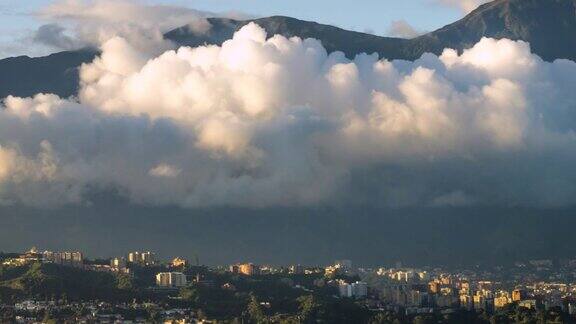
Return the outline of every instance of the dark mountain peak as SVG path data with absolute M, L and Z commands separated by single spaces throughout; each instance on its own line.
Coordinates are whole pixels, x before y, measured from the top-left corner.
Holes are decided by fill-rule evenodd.
M 92 61 L 97 54 L 97 51 L 90 49 L 82 49 L 84 50 L 62 52 L 39 58 L 31 58 L 27 56 L 22 56 L 0 60 L 0 99 L 12 95 L 25 97 L 34 95 L 38 93 L 54 93 L 64 97 L 76 95 L 79 85 L 78 67 L 83 63 Z
M 429 34 L 419 37 L 415 41 L 419 46 L 437 54 L 447 47 L 461 50 L 472 46 L 483 37 L 487 37 L 499 39 L 506 38 L 516 40 L 523 40 L 530 43 L 534 52 L 546 60 L 552 60 L 560 58 L 576 59 L 576 0 L 497 0 L 481 6 L 459 21 L 449 25 Z

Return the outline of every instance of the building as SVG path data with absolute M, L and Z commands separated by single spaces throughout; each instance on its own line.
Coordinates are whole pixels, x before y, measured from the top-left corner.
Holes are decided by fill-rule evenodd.
M 497 308 L 502 308 L 513 302 L 508 291 L 500 291 L 496 293 L 494 300 L 494 306 Z
M 474 301 L 473 296 L 469 295 L 460 295 L 459 297 L 460 299 L 460 303 L 461 307 L 466 309 L 468 310 L 472 310 L 474 307 Z
M 305 268 L 303 266 L 299 265 L 292 265 L 291 267 L 290 265 L 289 272 L 291 274 L 304 274 L 305 272 Z
M 399 281 L 408 282 L 412 281 L 415 277 L 416 275 L 415 271 L 411 270 L 406 270 L 408 271 L 399 271 L 392 273 L 392 278 L 395 280 Z
M 437 307 L 442 308 L 451 308 L 459 306 L 459 300 L 458 296 L 453 295 L 449 294 L 441 294 L 437 295 L 433 296 L 434 303 Z
M 8 266 L 21 266 L 32 263 L 39 262 L 43 261 L 43 255 L 37 251 L 38 250 L 34 247 L 28 251 L 20 255 L 19 257 L 6 259 L 3 263 L 3 265 Z
M 79 267 L 83 265 L 84 259 L 83 253 L 78 251 L 72 252 L 68 251 L 64 252 L 58 252 L 46 251 L 42 253 L 44 263 L 52 263 L 62 265 Z
M 571 302 L 569 303 L 568 304 L 568 313 L 571 315 L 576 315 L 576 304 L 572 302 Z
M 230 265 L 229 270 L 229 272 L 233 273 L 237 273 L 235 274 L 239 273 L 239 267 L 236 263 L 236 265 Z
M 156 258 L 155 253 L 148 251 L 146 252 L 142 252 L 141 255 L 141 263 L 145 265 L 151 265 L 156 263 Z
M 156 284 L 160 287 L 167 287 L 165 288 L 174 287 L 181 287 L 186 286 L 187 282 L 186 276 L 182 273 L 178 272 L 166 272 L 162 273 L 158 273 L 156 276 Z
M 473 296 L 474 309 L 479 310 L 492 311 L 494 307 L 494 299 L 490 297 L 488 297 L 480 292 L 477 292 L 477 294 Z
M 257 275 L 261 274 L 261 270 L 260 266 L 250 263 L 246 263 L 244 264 L 239 264 L 231 265 L 229 269 L 230 272 L 250 276 Z
M 173 259 L 171 263 L 171 266 L 174 267 L 185 267 L 188 263 L 185 259 L 177 257 L 178 258 Z
M 526 291 L 521 289 L 515 289 L 512 293 L 512 301 L 515 302 L 521 301 L 525 299 L 526 299 Z
M 428 272 L 426 271 L 421 271 L 417 273 L 418 275 L 419 280 L 422 281 L 428 281 L 430 278 L 430 276 Z
M 128 255 L 128 262 L 133 263 L 139 263 L 141 259 L 140 254 L 140 252 L 130 252 Z
M 521 307 L 529 309 L 536 309 L 538 305 L 537 301 L 533 299 L 529 299 L 531 300 L 525 300 L 519 301 L 518 306 Z
M 339 295 L 342 297 L 351 298 L 353 295 L 352 287 L 351 285 L 344 282 L 340 282 L 338 285 L 338 287 Z
M 332 276 L 340 274 L 348 274 L 352 272 L 352 262 L 349 260 L 336 260 L 334 264 L 325 268 L 325 275 L 328 276 Z
M 438 293 L 440 290 L 440 283 L 433 281 L 428 284 L 429 287 L 429 291 L 434 294 Z
M 142 252 L 136 251 L 134 252 L 130 252 L 128 255 L 128 262 L 133 264 L 146 265 L 152 265 L 156 263 L 156 257 L 155 253 L 149 251 L 145 252 Z
M 117 269 L 121 269 L 126 268 L 127 264 L 126 259 L 122 257 L 123 258 L 115 258 L 111 259 L 110 266 Z
M 563 308 L 563 303 L 562 296 L 557 294 L 550 294 L 544 298 L 544 306 L 546 310 L 549 310 L 556 307 Z
M 352 292 L 354 297 L 359 298 L 363 298 L 367 296 L 368 290 L 367 286 L 368 287 L 366 282 L 354 282 L 356 283 L 352 283 Z
M 363 298 L 367 296 L 367 283 L 363 282 L 357 282 L 350 284 L 343 281 L 339 281 L 338 284 L 339 295 L 342 297 L 351 298 Z
M 348 271 L 352 270 L 352 264 L 351 260 L 336 260 L 334 264 L 334 267 L 342 269 L 344 271 Z
M 82 267 L 84 259 L 82 252 L 57 252 L 47 251 L 40 253 L 36 248 L 32 248 L 32 249 L 21 255 L 17 258 L 8 259 L 2 263 L 5 265 L 12 266 L 20 266 L 36 262 L 49 263 L 68 266 Z

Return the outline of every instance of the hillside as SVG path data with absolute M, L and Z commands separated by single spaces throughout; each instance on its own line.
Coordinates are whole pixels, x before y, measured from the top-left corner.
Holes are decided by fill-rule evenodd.
M 465 49 L 472 46 L 483 37 L 487 37 L 499 39 L 504 38 L 527 41 L 531 44 L 533 52 L 537 54 L 546 60 L 565 59 L 576 60 L 576 0 L 498 0 L 481 6 L 461 20 L 428 34 L 422 36 L 411 41 L 411 51 L 417 56 L 425 52 L 439 53 L 445 48 Z
M 20 296 L 47 298 L 64 295 L 71 299 L 94 299 L 96 298 L 109 300 L 125 298 L 126 292 L 119 288 L 120 284 L 121 276 L 103 272 L 85 271 L 80 269 L 50 264 L 44 264 L 36 263 L 34 264 L 18 267 L 12 267 L 0 266 L 0 302 L 19 297 Z

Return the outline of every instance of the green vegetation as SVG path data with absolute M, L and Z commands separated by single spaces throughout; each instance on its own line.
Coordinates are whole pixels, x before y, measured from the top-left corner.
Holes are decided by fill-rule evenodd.
M 136 301 L 150 306 L 142 308 L 117 307 L 112 306 L 111 310 L 127 319 L 145 318 L 153 322 L 161 319 L 163 310 L 177 308 L 190 309 L 196 318 L 216 320 L 220 323 L 303 323 L 367 323 L 371 324 L 394 323 L 412 323 L 416 324 L 435 323 L 455 324 L 460 323 L 571 323 L 573 319 L 559 309 L 551 309 L 547 311 L 530 310 L 513 305 L 499 310 L 494 314 L 459 309 L 446 313 L 439 311 L 429 314 L 405 316 L 403 311 L 371 311 L 361 302 L 350 299 L 335 297 L 336 289 L 327 285 L 322 275 L 301 275 L 281 274 L 254 276 L 250 277 L 212 270 L 204 267 L 191 267 L 180 269 L 190 278 L 200 278 L 200 282 L 194 282 L 178 290 L 167 290 L 149 289 L 154 282 L 154 275 L 159 271 L 167 271 L 166 267 L 134 267 L 131 275 L 89 271 L 71 267 L 37 263 L 20 267 L 0 267 L 0 304 L 10 304 L 26 299 L 58 301 L 62 305 L 83 301 L 105 301 L 111 304 Z M 64 309 L 41 311 L 33 316 L 45 321 L 68 319 L 87 314 L 87 309 L 80 307 L 71 310 Z M 0 323 L 13 321 L 15 315 L 13 310 L 0 308 Z
M 85 300 L 98 299 L 114 301 L 127 300 L 135 291 L 131 277 L 124 275 L 117 275 L 103 272 L 85 271 L 81 269 L 50 264 L 33 263 L 35 264 L 18 267 L 10 267 L 0 266 L 0 300 L 11 300 L 23 296 L 38 299 L 65 298 L 69 300 Z
M 359 323 L 368 321 L 370 314 L 368 310 L 352 301 L 332 297 L 337 293 L 333 287 L 315 287 L 315 281 L 323 279 L 321 275 L 295 275 L 283 274 L 248 277 L 224 272 L 212 271 L 204 267 L 189 267 L 182 269 L 189 278 L 201 277 L 201 283 L 193 283 L 177 291 L 149 289 L 154 283 L 155 273 L 168 270 L 164 267 L 132 267 L 132 275 L 87 271 L 77 268 L 48 264 L 37 263 L 20 267 L 0 267 L 0 300 L 8 304 L 24 299 L 45 300 L 56 300 L 65 304 L 81 301 L 129 302 L 134 301 L 156 303 L 143 313 L 124 313 L 127 319 L 142 316 L 153 321 L 159 318 L 162 309 L 177 308 L 193 309 L 198 318 L 216 319 L 226 322 L 242 321 L 246 323 L 312 323 L 319 322 Z M 38 315 L 43 320 L 75 315 L 45 313 Z M 295 288 L 295 284 L 315 289 L 314 291 Z

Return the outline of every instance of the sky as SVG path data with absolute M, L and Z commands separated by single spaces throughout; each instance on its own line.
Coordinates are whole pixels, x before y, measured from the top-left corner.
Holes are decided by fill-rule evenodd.
M 299 0 L 286 1 L 274 0 L 198 0 L 194 1 L 178 0 L 156 0 L 144 1 L 135 1 L 139 3 L 170 5 L 194 8 L 200 10 L 221 13 L 238 13 L 255 16 L 283 15 L 335 25 L 347 29 L 384 35 L 388 34 L 392 23 L 399 21 L 404 21 L 410 24 L 416 30 L 421 32 L 434 30 L 460 18 L 465 13 L 457 6 L 438 4 L 443 1 L 448 2 L 450 0 L 409 0 L 405 1 L 385 0 L 338 1 L 318 0 L 313 1 Z M 47 54 L 48 49 L 41 49 L 25 44 L 27 39 L 32 32 L 40 26 L 46 23 L 35 15 L 46 6 L 54 2 L 50 0 L 0 0 L 0 57 L 23 55 L 37 56 Z

